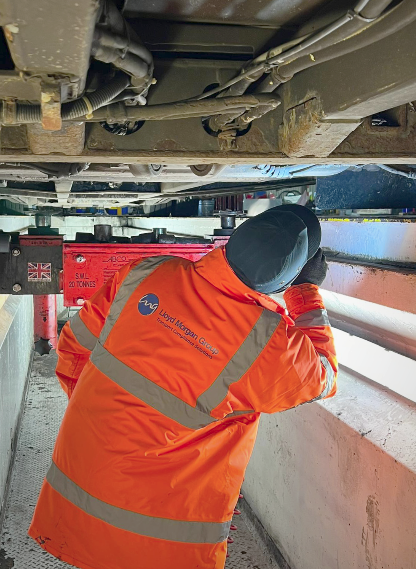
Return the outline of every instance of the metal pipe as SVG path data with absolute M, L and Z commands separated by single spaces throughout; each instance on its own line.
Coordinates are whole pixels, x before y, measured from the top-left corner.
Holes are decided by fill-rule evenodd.
M 47 215 L 42 213 L 36 213 L 35 216 L 35 223 L 36 227 L 45 227 L 50 228 L 51 226 L 51 215 Z
M 218 98 L 222 97 L 231 96 L 235 96 L 244 94 L 247 89 L 251 84 L 257 80 L 264 74 L 264 69 L 251 75 L 222 92 L 218 96 Z M 209 122 L 209 128 L 214 131 L 217 131 L 240 116 L 240 115 L 235 113 L 231 113 L 225 114 L 220 117 L 211 118 Z
M 108 105 L 95 110 L 92 116 L 83 120 L 87 122 L 118 122 L 148 120 L 168 120 L 207 116 L 234 111 L 238 116 L 261 105 L 277 105 L 281 102 L 277 96 L 268 94 L 259 94 L 257 95 L 246 95 L 235 97 L 228 97 L 190 102 L 172 103 L 142 107 L 132 107 L 117 103 Z M 5 105 L 3 101 L 0 124 L 26 124 L 32 122 L 40 122 L 40 107 L 35 105 L 18 105 L 19 110 L 14 120 L 6 113 Z M 34 108 L 31 113 L 25 114 L 20 110 L 24 107 Z M 73 120 L 73 117 L 63 113 L 63 120 Z M 36 109 L 39 109 L 39 113 L 35 113 Z M 3 118 L 7 115 L 7 119 Z
M 215 114 L 221 114 L 233 111 L 240 115 L 249 110 L 257 107 L 261 105 L 277 105 L 281 102 L 277 96 L 265 95 L 262 94 L 258 95 L 244 95 L 236 97 L 228 97 L 191 102 L 173 103 L 140 107 L 130 107 L 119 103 L 102 108 L 96 111 L 91 119 L 87 119 L 87 122 L 94 121 L 120 122 L 125 121 L 154 120 L 170 120 L 205 116 L 209 116 Z
M 147 77 L 150 72 L 148 65 L 140 58 L 133 54 L 129 52 L 123 57 L 118 57 L 112 61 L 113 65 L 119 69 L 126 72 L 134 77 L 141 79 Z M 96 59 L 100 59 L 97 56 Z
M 209 122 L 209 126 L 213 131 L 217 131 L 221 130 L 229 124 L 232 123 L 237 130 L 243 130 L 254 120 L 260 118 L 269 112 L 277 108 L 281 103 L 280 99 L 275 96 L 273 98 L 241 114 L 235 113 L 231 113 L 221 114 L 216 117 L 211 118 Z
M 204 93 L 190 100 L 200 100 L 225 90 L 243 80 L 248 80 L 251 84 L 250 75 L 258 75 L 257 79 L 264 73 L 269 65 L 282 63 L 287 60 L 304 51 L 324 38 L 330 35 L 335 31 L 342 27 L 353 19 L 355 14 L 349 10 L 346 14 L 319 32 L 308 37 L 306 40 L 284 52 L 271 58 L 266 58 L 263 62 L 240 74 L 234 78 L 220 86 Z M 259 60 L 263 56 L 259 56 Z
M 273 57 L 266 62 L 269 64 L 281 64 L 292 58 L 302 52 L 312 47 L 319 50 L 319 42 L 329 36 L 334 32 L 343 27 L 354 19 L 355 14 L 349 10 L 346 14 L 322 30 L 299 44 L 283 53 Z
M 113 50 L 127 51 L 141 58 L 146 63 L 151 66 L 153 62 L 153 56 L 147 48 L 136 41 L 132 41 L 130 37 L 128 37 L 114 33 L 101 27 L 97 27 L 94 33 L 93 47 L 94 49 L 94 44 L 109 48 Z
M 361 15 L 362 17 L 371 19 L 379 16 L 392 2 L 392 0 L 363 0 L 355 7 L 355 11 Z
M 241 73 L 229 81 L 218 87 L 189 100 L 201 100 L 205 98 L 221 92 L 243 81 L 243 87 L 247 88 L 252 82 L 249 77 L 258 73 L 258 78 L 272 66 L 284 63 L 293 58 L 297 59 L 304 52 L 313 48 L 314 53 L 329 47 L 336 43 L 343 41 L 347 39 L 366 27 L 379 16 L 384 9 L 391 3 L 391 0 L 366 0 L 365 3 L 359 2 L 354 11 L 349 11 L 339 19 L 315 34 L 309 36 L 293 47 L 275 56 L 269 57 L 270 52 L 275 51 L 277 48 L 257 57 L 254 62 L 261 61 L 261 63 Z M 280 82 L 278 80 L 273 87 L 276 88 Z M 260 92 L 270 92 L 270 86 L 269 88 Z M 246 91 L 238 89 L 242 94 Z M 290 76 L 285 75 L 289 78 L 294 74 Z
M 152 73 L 153 61 L 151 54 L 144 46 L 134 42 L 130 42 L 130 38 L 119 36 L 100 28 L 97 28 L 94 35 L 94 39 L 91 53 L 94 58 L 105 63 L 111 63 L 120 69 L 127 72 L 135 77 L 142 78 Z
M 97 241 L 106 243 L 110 242 L 110 241 L 112 237 L 112 226 L 108 224 L 98 224 L 94 225 L 94 236 Z
M 332 46 L 313 53 L 313 59 L 309 55 L 303 56 L 293 61 L 280 66 L 278 72 L 281 82 L 287 81 L 295 74 L 308 68 L 353 52 L 383 39 L 399 31 L 411 23 L 416 19 L 416 8 L 414 0 L 402 0 L 402 2 L 381 16 L 360 33 L 349 38 Z
M 71 120 L 91 114 L 93 111 L 110 102 L 130 85 L 130 78 L 124 74 L 118 74 L 115 78 L 102 88 L 98 89 L 94 92 L 74 101 L 66 103 L 62 106 L 62 120 Z M 15 124 L 41 123 L 41 109 L 40 105 L 34 105 L 17 103 L 16 108 L 16 120 Z M 5 109 L 5 103 L 3 103 L 3 117 Z

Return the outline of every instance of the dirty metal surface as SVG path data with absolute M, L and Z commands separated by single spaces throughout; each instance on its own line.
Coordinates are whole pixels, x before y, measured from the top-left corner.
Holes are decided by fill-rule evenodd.
M 32 74 L 34 77 L 53 75 L 64 77 L 71 77 L 71 81 L 67 83 L 71 96 L 75 96 L 83 90 L 86 76 L 89 66 L 89 58 L 98 4 L 92 0 L 77 3 L 52 0 L 40 0 L 36 2 L 29 0 L 3 0 L 0 18 L 0 23 L 4 28 L 11 55 L 17 70 L 25 72 L 29 78 Z M 15 95 L 21 98 L 18 89 Z
M 326 120 L 318 96 L 313 98 L 292 108 L 286 112 L 283 118 L 283 123 L 279 128 L 279 141 L 280 149 L 286 154 L 291 157 L 314 156 L 319 157 L 323 157 L 327 156 L 359 126 L 360 122 L 356 120 L 336 121 L 330 121 Z
M 31 151 L 35 154 L 55 154 L 57 153 L 65 155 L 82 153 L 84 148 L 85 134 L 85 123 L 69 122 L 63 124 L 61 129 L 56 131 L 49 131 L 43 130 L 42 125 L 34 124 L 27 125 L 28 140 Z
M 312 67 L 296 74 L 291 80 L 281 85 L 277 91 L 282 98 L 284 112 L 318 95 L 322 103 L 322 110 L 326 119 L 335 120 L 360 120 L 365 117 L 408 103 L 416 99 L 416 71 L 411 60 L 414 50 L 414 42 L 416 23 L 412 23 L 400 31 L 357 51 Z M 385 66 L 382 62 L 389 62 Z
M 350 155 L 353 161 L 357 157 L 371 150 L 374 156 L 382 155 L 388 153 L 392 156 L 397 156 L 398 159 L 407 155 L 411 149 L 416 147 L 416 107 L 412 104 L 407 104 L 395 109 L 397 113 L 397 126 L 376 126 L 372 124 L 371 118 L 365 119 L 362 124 L 353 132 L 339 145 L 334 154 L 338 156 Z
M 56 559 L 40 548 L 32 539 L 27 536 L 27 532 L 43 479 L 49 466 L 55 439 L 66 407 L 67 400 L 54 374 L 56 362 L 56 353 L 45 356 L 35 355 L 30 380 L 27 398 L 20 430 L 15 461 L 13 469 L 10 488 L 6 504 L 0 544 L 0 569 L 65 569 L 71 566 Z M 278 565 L 271 560 L 264 547 L 255 534 L 250 531 L 243 514 L 235 517 L 234 523 L 238 526 L 238 530 L 231 532 L 235 542 L 229 546 L 230 556 L 227 561 L 225 569 L 279 569 Z
M 298 25 L 306 20 L 319 8 L 326 2 L 322 0 L 246 0 L 242 2 L 231 2 L 227 0 L 212 0 L 208 2 L 189 2 L 189 0 L 177 0 L 173 2 L 161 2 L 157 0 L 126 0 L 124 12 L 127 16 L 144 16 L 156 18 L 160 17 L 186 21 L 229 23 L 237 24 L 271 26 L 269 27 Z

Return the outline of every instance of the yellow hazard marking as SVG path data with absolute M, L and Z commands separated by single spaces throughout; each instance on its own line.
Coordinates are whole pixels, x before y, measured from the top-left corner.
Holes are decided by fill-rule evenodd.
M 356 217 L 358 218 L 330 218 L 320 219 L 320 222 L 358 222 L 366 222 L 370 223 L 379 222 L 383 222 L 383 220 L 378 218 L 370 219 L 372 218 L 362 218 Z

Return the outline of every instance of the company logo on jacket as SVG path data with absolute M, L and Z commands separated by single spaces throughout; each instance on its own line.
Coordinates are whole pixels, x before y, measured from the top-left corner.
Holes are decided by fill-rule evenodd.
M 147 294 L 141 298 L 138 304 L 138 309 L 141 314 L 146 316 L 154 313 L 157 309 L 159 305 L 159 300 L 157 296 L 153 294 Z

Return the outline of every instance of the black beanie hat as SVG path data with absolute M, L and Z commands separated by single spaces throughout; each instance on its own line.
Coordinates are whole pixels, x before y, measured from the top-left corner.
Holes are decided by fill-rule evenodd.
M 270 209 L 244 222 L 231 236 L 226 246 L 226 255 L 228 263 L 239 279 L 252 289 L 262 293 L 268 294 L 285 290 L 298 275 L 308 260 L 314 256 L 319 247 L 321 238 L 321 231 L 319 220 L 311 210 L 299 205 L 285 205 Z

